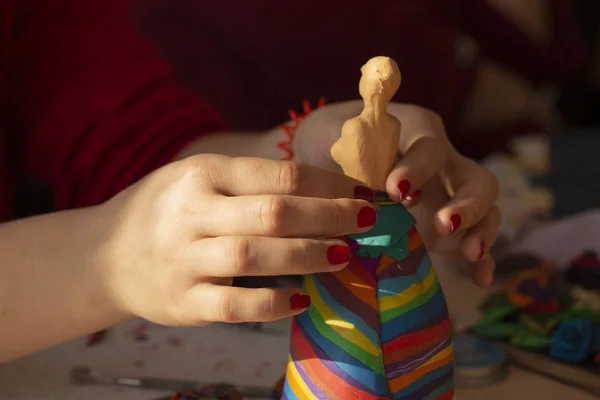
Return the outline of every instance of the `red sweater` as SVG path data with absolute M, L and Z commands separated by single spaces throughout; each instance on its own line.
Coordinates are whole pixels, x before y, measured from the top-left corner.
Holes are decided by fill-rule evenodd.
M 223 123 L 215 111 L 178 86 L 170 68 L 150 44 L 141 38 L 132 28 L 129 2 L 120 0 L 0 0 L 0 142 L 0 222 L 11 217 L 15 183 L 25 173 L 31 174 L 51 187 L 59 209 L 97 204 L 104 201 L 157 167 L 170 161 L 179 150 L 199 135 L 224 129 Z

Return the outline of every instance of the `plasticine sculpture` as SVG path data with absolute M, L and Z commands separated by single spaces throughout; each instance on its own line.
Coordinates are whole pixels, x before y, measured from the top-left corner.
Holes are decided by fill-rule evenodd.
M 427 251 L 415 227 L 415 220 L 402 204 L 391 201 L 385 192 L 386 179 L 398 157 L 397 151 L 401 124 L 385 110 L 402 81 L 396 61 L 386 57 L 374 57 L 361 68 L 360 93 L 364 101 L 364 111 L 344 124 L 340 138 L 331 149 L 332 156 L 347 175 L 362 181 L 378 191 L 375 202 L 379 206 L 377 223 L 369 232 L 344 238 L 352 250 L 353 257 L 348 267 L 338 272 L 305 276 L 304 287 L 312 303 L 307 311 L 295 317 L 292 323 L 290 352 L 282 399 L 338 399 L 342 400 L 409 399 L 453 399 L 453 360 L 450 323 L 444 296 Z

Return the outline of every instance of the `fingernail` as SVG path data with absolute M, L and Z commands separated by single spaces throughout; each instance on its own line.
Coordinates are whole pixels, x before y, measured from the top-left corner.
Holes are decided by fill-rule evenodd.
M 411 185 L 409 181 L 407 180 L 402 180 L 398 185 L 398 189 L 400 193 L 400 198 L 403 199 L 409 194 Z
M 375 224 L 377 217 L 376 212 L 373 208 L 369 207 L 363 207 L 359 212 L 357 218 L 358 227 L 361 228 L 372 226 Z
M 365 200 L 370 202 L 374 202 L 375 195 L 373 190 L 367 187 L 363 186 L 356 186 L 354 190 L 354 198 L 356 199 Z
M 455 214 L 450 217 L 451 229 L 451 233 L 453 233 L 457 231 L 460 227 L 462 220 L 460 216 L 461 215 Z
M 413 200 L 419 197 L 422 191 L 418 190 L 413 193 L 406 196 L 406 200 Z
M 306 309 L 310 306 L 311 302 L 310 298 L 308 295 L 302 294 L 295 294 L 290 297 L 290 308 L 293 310 L 297 310 Z
M 479 259 L 481 260 L 483 257 L 485 253 L 486 245 L 485 247 L 485 243 L 482 239 L 480 242 L 480 250 Z
M 348 246 L 339 245 L 335 245 L 328 248 L 327 253 L 327 259 L 331 265 L 335 265 L 344 264 L 350 261 L 351 257 L 351 252 Z

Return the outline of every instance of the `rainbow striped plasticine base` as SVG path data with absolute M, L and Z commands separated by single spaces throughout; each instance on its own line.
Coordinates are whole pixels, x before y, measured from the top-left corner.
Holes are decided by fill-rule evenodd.
M 444 296 L 429 256 L 420 236 L 416 230 L 414 218 L 401 204 L 391 202 L 384 194 L 375 201 L 380 205 L 377 224 L 367 233 L 345 238 L 352 250 L 353 259 L 347 268 L 339 272 L 310 275 L 305 278 L 304 288 L 312 301 L 310 308 L 293 319 L 289 361 L 281 399 L 329 399 L 352 400 L 397 399 L 415 400 L 436 399 L 453 399 L 453 353 L 450 322 Z

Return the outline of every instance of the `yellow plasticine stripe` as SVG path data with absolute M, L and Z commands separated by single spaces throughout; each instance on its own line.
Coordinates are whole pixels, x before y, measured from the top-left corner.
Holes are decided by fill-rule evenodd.
M 428 365 L 429 364 L 435 363 L 444 359 L 449 359 L 449 361 L 452 360 L 453 354 L 453 345 L 451 344 L 443 350 L 438 353 L 433 357 L 421 366 L 423 367 Z
M 293 362 L 290 357 L 288 364 L 287 375 L 288 382 L 293 392 L 300 398 L 308 400 L 319 400 L 310 390 L 306 385 L 303 380 Z
M 417 298 L 430 289 L 436 280 L 436 275 L 433 266 L 431 266 L 430 271 L 426 278 L 423 281 L 414 283 L 401 293 L 381 297 L 379 300 L 380 312 L 382 313 L 389 310 L 400 307 Z

